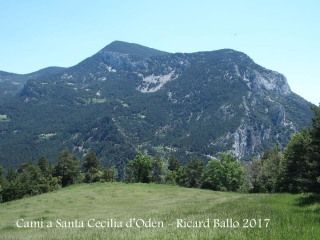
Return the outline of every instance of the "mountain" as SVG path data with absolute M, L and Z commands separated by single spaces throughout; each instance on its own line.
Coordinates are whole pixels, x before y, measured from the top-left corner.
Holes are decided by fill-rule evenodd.
M 114 41 L 99 52 L 100 53 L 107 52 L 111 52 L 120 54 L 129 55 L 138 59 L 164 55 L 168 55 L 168 52 L 161 51 L 151 48 L 143 46 L 138 44 L 132 43 L 128 43 L 121 41 Z
M 128 159 L 132 158 L 136 150 L 147 151 L 151 154 L 175 154 L 184 162 L 193 154 L 204 158 L 217 155 L 219 151 L 232 150 L 240 159 L 247 160 L 254 156 L 260 156 L 265 149 L 279 143 L 283 146 L 287 143 L 294 132 L 311 123 L 311 104 L 291 91 L 286 79 L 282 74 L 261 67 L 244 53 L 228 49 L 207 52 L 187 53 L 167 53 L 135 44 L 116 41 L 105 47 L 97 53 L 74 66 L 57 72 L 44 74 L 28 80 L 18 95 L 0 106 L 0 114 L 7 116 L 5 121 L 0 122 L 0 164 L 11 166 L 29 159 L 34 159 L 43 154 L 54 161 L 59 150 L 68 147 L 81 156 L 90 148 L 96 151 L 105 165 L 116 165 L 120 171 Z
M 20 92 L 23 88 L 28 79 L 32 79 L 37 78 L 48 75 L 49 74 L 54 74 L 59 72 L 63 70 L 65 68 L 59 67 L 49 67 L 32 73 L 26 74 L 18 74 L 1 71 L 0 72 L 0 100 L 13 96 Z

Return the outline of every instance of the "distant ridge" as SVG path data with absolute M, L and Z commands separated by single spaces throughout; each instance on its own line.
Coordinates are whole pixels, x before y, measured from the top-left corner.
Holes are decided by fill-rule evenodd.
M 39 78 L 45 76 L 59 73 L 65 69 L 66 68 L 60 67 L 48 67 L 31 73 L 25 74 L 21 74 L 11 73 L 3 71 L 0 71 L 0 99 L 5 99 L 9 97 L 15 96 L 17 94 L 23 89 L 24 85 L 28 80 L 33 79 Z
M 101 50 L 103 52 L 107 51 L 108 52 L 114 52 L 124 54 L 126 54 L 142 58 L 157 56 L 165 55 L 170 54 L 170 53 L 158 50 L 133 43 L 129 43 L 121 41 L 114 41 Z

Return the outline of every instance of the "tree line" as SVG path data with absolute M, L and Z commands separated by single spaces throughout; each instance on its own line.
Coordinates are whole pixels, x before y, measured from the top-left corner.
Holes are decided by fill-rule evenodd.
M 79 161 L 76 156 L 66 149 L 66 150 L 61 151 L 57 160 L 56 164 L 52 164 L 43 156 L 38 159 L 36 163 L 29 161 L 20 165 L 17 169 L 9 169 L 5 175 L 4 170 L 0 165 L 0 202 L 5 202 L 25 197 L 53 191 L 73 184 L 83 182 L 88 183 L 100 181 L 101 182 L 107 181 L 108 182 L 114 182 L 117 178 L 117 171 L 115 167 L 101 169 L 100 165 L 100 161 L 94 152 L 91 151 L 84 157 L 82 165 Z
M 244 169 L 240 162 L 230 153 L 221 153 L 219 159 L 215 158 L 211 159 L 206 165 L 204 161 L 199 158 L 194 157 L 189 161 L 187 165 L 183 166 L 176 157 L 172 156 L 167 160 L 162 159 L 160 156 L 152 157 L 148 155 L 138 152 L 133 160 L 129 161 L 125 169 L 124 181 L 128 183 L 136 182 L 151 183 L 176 184 L 180 186 L 194 188 L 203 188 L 224 191 L 240 191 L 243 186 L 245 175 Z
M 280 151 L 280 146 L 278 145 L 267 151 L 265 153 L 261 159 L 254 159 L 248 166 L 248 170 L 252 186 L 252 192 L 280 192 L 301 193 L 305 192 L 320 193 L 320 108 L 315 106 L 311 108 L 314 112 L 314 116 L 312 120 L 312 127 L 303 129 L 303 130 L 294 134 L 284 150 Z
M 280 192 L 300 193 L 305 192 L 320 193 L 320 107 L 313 107 L 314 115 L 311 128 L 307 128 L 293 135 L 290 141 L 283 151 L 279 144 L 265 152 L 261 158 L 255 158 L 249 162 L 241 162 L 229 152 L 221 152 L 218 158 L 212 158 L 206 163 L 201 159 L 195 156 L 190 159 L 186 165 L 182 165 L 174 155 L 166 159 L 157 154 L 154 158 L 146 153 L 137 152 L 134 158 L 127 163 L 124 170 L 124 175 L 119 180 L 118 171 L 115 167 L 102 168 L 98 157 L 93 151 L 89 151 L 83 159 L 82 164 L 69 150 L 62 150 L 55 164 L 50 163 L 45 157 L 41 157 L 34 163 L 30 161 L 22 164 L 16 169 L 9 169 L 6 173 L 0 165 L 0 203 L 48 192 L 77 183 L 110 182 L 120 180 L 129 183 L 139 182 L 143 183 L 174 184 L 185 187 L 209 189 L 217 191 L 228 191 L 257 193 Z

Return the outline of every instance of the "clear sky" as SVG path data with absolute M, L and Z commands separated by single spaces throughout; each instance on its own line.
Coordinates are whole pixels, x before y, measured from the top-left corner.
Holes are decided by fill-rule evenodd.
M 320 101 L 320 1 L 316 0 L 222 0 L 111 0 L 47 0 L 0 0 L 0 70 L 9 72 L 22 73 L 28 73 L 50 66 L 58 66 L 69 67 L 92 55 L 108 44 L 115 40 L 127 41 L 170 52 L 185 52 L 208 51 L 224 48 L 231 48 L 246 53 L 257 63 L 267 68 L 283 73 L 287 78 L 292 90 L 306 99 L 318 105 Z

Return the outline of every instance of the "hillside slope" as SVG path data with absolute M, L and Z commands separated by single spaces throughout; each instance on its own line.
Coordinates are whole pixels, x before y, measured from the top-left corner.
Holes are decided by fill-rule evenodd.
M 8 116 L 9 121 L 0 123 L 0 148 L 1 152 L 0 163 L 6 166 L 12 166 L 29 159 L 35 159 L 43 154 L 52 160 L 56 159 L 57 152 L 63 148 L 69 148 L 82 157 L 90 148 L 97 152 L 104 165 L 116 165 L 120 171 L 136 150 L 147 151 L 151 154 L 175 154 L 184 162 L 194 154 L 204 158 L 215 156 L 221 151 L 231 150 L 238 158 L 247 160 L 254 156 L 260 156 L 266 148 L 273 146 L 277 142 L 285 146 L 294 132 L 310 124 L 312 113 L 310 109 L 311 104 L 291 91 L 286 79 L 282 74 L 261 67 L 245 54 L 229 49 L 215 51 L 186 54 L 182 53 L 168 53 L 135 44 L 115 41 L 97 53 L 74 66 L 52 74 L 41 75 L 28 81 L 19 95 L 4 104 L 0 104 L 0 114 Z
M 319 203 L 308 203 L 306 196 L 282 194 L 247 194 L 216 192 L 206 190 L 182 188 L 175 186 L 147 184 L 98 183 L 87 185 L 77 185 L 54 192 L 7 203 L 0 204 L 1 217 L 0 222 L 1 239 L 45 239 L 49 240 L 58 239 L 153 239 L 244 239 L 303 239 L 307 240 L 317 239 L 320 233 L 318 222 Z M 209 221 L 209 227 L 182 227 L 183 222 L 188 222 L 189 226 L 194 225 L 200 221 Z M 149 219 L 155 222 L 152 227 L 142 226 L 143 221 L 148 224 Z M 230 227 L 231 222 L 239 222 L 239 227 Z M 124 225 L 131 219 L 132 227 Z M 51 221 L 52 227 L 46 225 Z M 32 225 L 36 227 L 20 227 Z M 225 221 L 225 227 L 221 224 Z M 229 227 L 226 225 L 229 220 Z M 218 220 L 221 225 L 217 225 Z M 109 227 L 105 224 L 109 223 Z
M 59 67 L 49 67 L 32 73 L 26 74 L 18 74 L 1 71 L 0 72 L 0 100 L 2 101 L 6 99 L 14 96 L 20 92 L 23 88 L 25 83 L 30 79 L 38 78 L 50 74 L 54 74 L 62 71 L 65 68 Z

